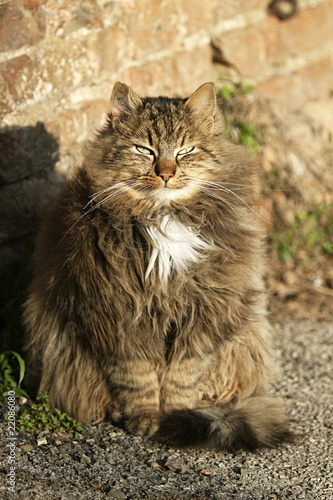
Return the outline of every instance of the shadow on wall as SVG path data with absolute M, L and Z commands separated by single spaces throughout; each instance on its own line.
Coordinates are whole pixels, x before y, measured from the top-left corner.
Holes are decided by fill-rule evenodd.
M 46 131 L 45 127 L 42 123 L 38 123 L 34 126 L 0 128 L 0 349 L 20 351 L 22 339 L 21 312 L 22 303 L 25 299 L 27 287 L 31 280 L 32 262 L 31 256 L 32 240 L 38 229 L 40 221 L 62 184 L 62 178 L 56 171 L 55 166 L 59 158 L 59 146 L 57 140 Z
M 27 248 L 27 244 L 37 230 L 40 221 L 62 184 L 62 177 L 55 171 L 55 166 L 59 158 L 59 146 L 57 140 L 46 131 L 44 124 L 39 122 L 34 126 L 0 128 L 0 269 L 8 264 L 21 260 Z

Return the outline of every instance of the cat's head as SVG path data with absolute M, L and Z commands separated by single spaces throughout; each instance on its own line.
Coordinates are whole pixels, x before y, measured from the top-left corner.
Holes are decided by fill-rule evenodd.
M 110 112 L 106 126 L 100 133 L 90 153 L 90 162 L 96 187 L 103 191 L 105 202 L 123 198 L 130 198 L 157 206 L 167 206 L 171 203 L 187 203 L 192 197 L 202 195 L 208 182 L 219 182 L 228 179 L 228 161 L 221 170 L 221 163 L 227 154 L 229 144 L 223 139 L 222 117 L 216 103 L 216 94 L 212 83 L 206 83 L 201 86 L 187 99 L 159 97 L 155 98 L 140 98 L 128 85 L 118 82 L 114 87 L 111 97 Z

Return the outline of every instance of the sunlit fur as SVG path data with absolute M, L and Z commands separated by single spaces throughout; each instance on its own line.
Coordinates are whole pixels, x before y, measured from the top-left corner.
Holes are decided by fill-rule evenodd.
M 212 83 L 203 85 L 189 99 L 149 98 L 141 99 L 126 85 L 117 83 L 111 97 L 111 110 L 105 126 L 85 148 L 83 164 L 71 178 L 43 224 L 36 246 L 36 272 L 25 307 L 26 345 L 29 378 L 38 380 L 39 390 L 49 390 L 51 404 L 85 423 L 108 418 L 124 424 L 130 432 L 145 434 L 167 444 L 187 446 L 195 445 L 229 449 L 274 446 L 287 436 L 286 420 L 279 403 L 264 396 L 269 379 L 274 374 L 266 313 L 266 295 L 263 282 L 264 264 L 260 220 L 255 208 L 257 185 L 256 169 L 240 148 L 226 141 Z

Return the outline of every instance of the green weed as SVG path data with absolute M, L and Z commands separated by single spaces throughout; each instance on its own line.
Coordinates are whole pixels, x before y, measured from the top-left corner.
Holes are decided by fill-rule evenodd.
M 81 423 L 73 419 L 67 414 L 62 412 L 56 408 L 52 410 L 49 403 L 49 397 L 47 392 L 43 391 L 36 397 L 37 402 L 31 405 L 30 409 L 25 409 L 19 418 L 18 423 L 20 430 L 32 431 L 37 430 L 37 431 L 50 430 L 50 431 L 57 430 L 58 432 L 71 431 L 77 433 L 82 433 L 84 430 Z
M 23 359 L 17 352 L 13 351 L 5 351 L 0 354 L 0 400 L 4 400 L 8 396 L 8 391 L 13 390 L 15 391 L 16 396 L 23 396 L 29 399 L 29 397 L 25 390 L 21 388 L 21 383 L 23 379 L 25 371 L 25 364 Z
M 239 84 L 227 85 L 221 85 L 221 86 L 217 91 L 217 93 L 218 97 L 222 97 L 225 101 L 228 101 L 234 98 L 239 95 L 243 95 L 244 96 L 250 93 L 255 88 L 253 85 L 244 83 L 245 82 L 240 82 Z
M 256 129 L 253 125 L 249 123 L 243 108 L 244 100 L 241 103 L 241 99 L 254 89 L 254 86 L 243 83 L 231 85 L 222 85 L 217 91 L 217 96 L 223 99 L 224 104 L 222 108 L 225 121 L 225 132 L 233 142 L 245 145 L 251 153 L 253 153 L 260 149 L 263 139 L 262 133 Z
M 289 227 L 283 231 L 276 233 L 275 238 L 281 259 L 285 261 L 292 258 L 297 260 L 299 252 L 305 253 L 307 260 L 315 259 L 324 254 L 333 256 L 333 206 L 327 207 L 321 205 L 313 208 L 311 212 L 300 212 Z

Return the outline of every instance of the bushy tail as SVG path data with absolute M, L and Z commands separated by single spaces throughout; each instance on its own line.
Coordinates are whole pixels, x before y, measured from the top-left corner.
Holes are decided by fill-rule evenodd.
M 260 447 L 275 447 L 283 441 L 290 440 L 291 435 L 288 429 L 287 420 L 282 407 L 279 402 L 271 398 L 259 397 L 251 397 L 222 407 L 214 406 L 198 409 L 174 410 L 162 418 L 159 429 L 153 437 L 157 442 L 174 447 L 192 447 L 211 448 L 217 450 L 235 451 L 243 449 L 252 451 Z

